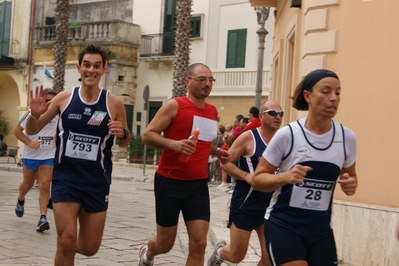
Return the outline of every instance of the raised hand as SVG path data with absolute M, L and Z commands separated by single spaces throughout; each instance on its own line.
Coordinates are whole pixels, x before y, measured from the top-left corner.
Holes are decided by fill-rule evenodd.
M 30 93 L 30 105 L 31 115 L 36 118 L 37 118 L 46 111 L 50 102 L 46 103 L 47 94 L 48 90 L 44 89 L 42 85 L 38 86 L 35 87 L 37 88 L 31 90 Z

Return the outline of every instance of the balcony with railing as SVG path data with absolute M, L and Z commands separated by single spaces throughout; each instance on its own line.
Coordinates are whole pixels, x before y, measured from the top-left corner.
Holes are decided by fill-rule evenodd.
M 254 96 L 256 87 L 257 71 L 255 70 L 251 71 L 245 70 L 230 70 L 218 71 L 213 71 L 213 76 L 216 80 L 213 86 L 211 96 Z M 270 86 L 270 70 L 264 70 L 262 73 L 262 96 L 269 96 Z
M 137 66 L 138 62 L 138 53 L 140 42 L 139 25 L 117 20 L 111 20 L 109 21 L 101 21 L 74 23 L 69 25 L 68 34 L 67 61 L 76 61 L 76 55 L 82 47 L 90 43 L 96 43 L 105 46 L 109 51 L 109 62 L 114 64 L 133 66 Z M 55 40 L 55 25 L 43 25 L 34 27 L 34 53 L 33 57 L 35 62 L 49 62 L 53 61 L 53 44 Z
M 0 68 L 10 68 L 15 67 L 14 64 L 14 59 L 12 54 L 10 54 L 10 47 L 11 49 L 11 53 L 16 49 L 12 49 L 18 42 L 17 40 L 13 40 L 5 38 L 2 39 L 0 39 Z
M 149 63 L 149 69 L 155 69 L 159 67 L 163 67 L 170 68 L 172 64 L 174 57 L 174 31 L 169 33 L 161 33 L 153 34 L 141 35 L 140 48 L 140 60 Z
M 156 34 L 141 35 L 141 40 L 140 57 L 151 57 L 170 56 L 174 56 L 173 48 L 174 49 L 173 43 L 174 41 L 174 33 L 160 33 Z
M 138 25 L 117 20 L 110 21 L 104 21 L 88 22 L 74 23 L 74 26 L 70 26 L 68 30 L 68 38 L 71 43 L 84 42 L 114 42 L 137 46 L 139 45 L 139 27 Z M 35 26 L 34 44 L 39 45 L 46 45 L 54 42 L 55 38 L 55 25 Z

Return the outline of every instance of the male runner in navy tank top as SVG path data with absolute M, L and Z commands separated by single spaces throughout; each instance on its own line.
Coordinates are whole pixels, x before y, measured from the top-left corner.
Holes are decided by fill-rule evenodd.
M 261 157 L 269 142 L 281 125 L 283 113 L 281 107 L 277 102 L 271 101 L 266 101 L 260 107 L 260 118 L 261 126 L 243 133 L 237 138 L 229 149 L 230 159 L 222 167 L 230 176 L 234 177 L 237 181 L 231 200 L 228 226 L 230 229 L 230 243 L 228 246 L 224 240 L 219 240 L 215 246 L 215 249 L 208 261 L 208 266 L 217 266 L 222 264 L 224 260 L 234 263 L 239 263 L 244 259 L 247 252 L 250 236 L 254 229 L 257 233 L 261 249 L 261 257 L 258 265 L 266 266 L 270 265 L 265 243 L 263 226 L 265 210 L 269 205 L 272 193 L 256 191 L 251 187 L 252 176 Z M 236 163 L 238 160 L 238 167 Z
M 77 68 L 82 80 L 81 86 L 69 91 L 63 91 L 54 98 L 45 112 L 46 105 L 45 100 L 47 92 L 43 87 L 37 87 L 34 96 L 31 90 L 31 115 L 27 122 L 26 130 L 28 134 L 35 134 L 55 116 L 60 113 L 60 118 L 57 130 L 58 136 L 52 187 L 52 194 L 53 207 L 57 232 L 57 248 L 54 265 L 73 265 L 75 252 L 88 256 L 94 255 L 99 249 L 103 233 L 108 205 L 112 166 L 111 155 L 111 149 L 115 136 L 120 147 L 126 147 L 130 141 L 130 134 L 127 126 L 125 109 L 122 100 L 118 97 L 99 87 L 101 76 L 106 72 L 108 52 L 103 46 L 89 44 L 79 52 L 79 62 Z M 79 238 L 77 230 L 77 220 L 79 220 Z

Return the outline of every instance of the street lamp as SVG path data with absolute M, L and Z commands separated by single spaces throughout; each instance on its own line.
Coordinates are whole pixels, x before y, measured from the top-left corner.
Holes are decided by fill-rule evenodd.
M 265 45 L 264 47 L 265 39 L 265 38 L 268 33 L 264 26 L 266 21 L 267 20 L 269 15 L 270 9 L 269 7 L 254 7 L 254 9 L 257 15 L 257 20 L 260 27 L 259 28 L 256 33 L 258 34 L 259 40 L 258 52 L 257 71 L 257 75 L 255 93 L 255 106 L 259 108 L 260 108 L 261 101 L 262 95 L 262 82 L 264 51 Z

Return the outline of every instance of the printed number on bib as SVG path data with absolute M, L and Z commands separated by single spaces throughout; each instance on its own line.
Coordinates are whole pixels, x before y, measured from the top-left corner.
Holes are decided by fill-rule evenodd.
M 93 161 L 96 161 L 100 142 L 101 138 L 100 137 L 74 133 L 70 132 L 66 145 L 65 155 L 69 157 L 76 158 Z
M 40 148 L 43 149 L 51 148 L 52 146 L 52 142 L 54 141 L 54 137 L 50 136 L 41 136 L 39 137 L 40 143 Z
M 319 180 L 305 178 L 304 182 L 300 184 L 295 184 L 293 187 L 289 205 L 291 207 L 313 210 L 322 211 L 326 211 L 328 208 L 331 200 L 332 194 L 334 188 L 335 182 Z

